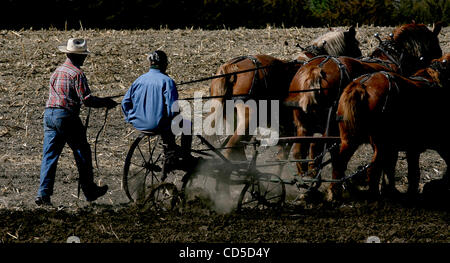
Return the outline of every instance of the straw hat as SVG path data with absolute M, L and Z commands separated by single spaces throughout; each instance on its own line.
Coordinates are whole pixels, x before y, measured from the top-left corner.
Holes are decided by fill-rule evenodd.
M 90 53 L 88 49 L 87 48 L 87 43 L 85 39 L 71 38 L 67 41 L 67 45 L 62 45 L 58 46 L 58 48 L 61 52 L 65 53 L 82 54 L 86 54 L 86 55 Z

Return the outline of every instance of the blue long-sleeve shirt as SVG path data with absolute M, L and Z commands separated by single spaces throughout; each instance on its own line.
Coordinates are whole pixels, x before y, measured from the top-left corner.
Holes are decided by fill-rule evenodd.
M 148 131 L 156 129 L 166 129 L 170 128 L 170 122 L 174 115 L 174 114 L 171 110 L 172 105 L 178 100 L 178 94 L 175 83 L 170 77 L 164 74 L 158 69 L 151 68 L 148 72 L 142 75 L 136 79 L 124 96 L 121 104 L 123 113 L 125 117 L 125 121 L 132 124 L 137 130 Z

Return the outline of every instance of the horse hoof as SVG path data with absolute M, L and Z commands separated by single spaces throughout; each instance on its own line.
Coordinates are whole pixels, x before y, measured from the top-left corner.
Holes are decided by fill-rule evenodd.
M 337 202 L 342 201 L 343 197 L 342 195 L 342 191 L 334 188 L 328 188 L 325 200 L 328 202 Z
M 318 203 L 324 200 L 324 195 L 322 192 L 315 190 L 310 190 L 306 192 L 305 192 L 303 196 L 303 200 L 308 203 Z
M 423 190 L 423 194 L 424 200 L 428 202 L 428 203 L 435 204 L 437 205 L 446 203 L 450 196 L 450 190 L 446 184 L 441 180 L 434 180 L 425 184 Z
M 389 199 L 400 199 L 402 197 L 402 193 L 395 188 L 389 188 L 387 189 L 386 189 L 382 192 L 382 196 L 387 197 Z

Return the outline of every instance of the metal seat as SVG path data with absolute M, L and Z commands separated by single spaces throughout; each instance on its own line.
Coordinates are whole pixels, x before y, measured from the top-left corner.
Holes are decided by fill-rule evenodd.
M 158 135 L 160 134 L 159 132 L 151 131 L 146 131 L 138 130 L 139 132 L 145 135 L 150 136 Z

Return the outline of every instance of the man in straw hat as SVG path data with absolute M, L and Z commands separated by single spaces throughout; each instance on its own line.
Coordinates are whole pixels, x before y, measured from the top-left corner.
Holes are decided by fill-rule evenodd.
M 102 98 L 91 95 L 86 77 L 81 68 L 89 52 L 87 48 L 87 44 L 85 39 L 72 38 L 67 41 L 67 45 L 63 45 L 58 47 L 61 52 L 66 53 L 67 58 L 65 62 L 55 70 L 50 79 L 49 97 L 46 103 L 44 118 L 44 132 L 43 153 L 40 176 L 40 184 L 35 201 L 37 205 L 51 205 L 50 197 L 53 193 L 53 189 L 57 164 L 60 155 L 66 142 L 69 145 L 73 152 L 79 174 L 79 183 L 87 201 L 93 201 L 102 196 L 108 191 L 108 185 L 98 186 L 94 183 L 91 150 L 86 135 L 86 129 L 83 125 L 79 116 L 80 108 L 82 103 L 88 107 L 98 108 L 105 107 L 109 109 L 114 107 L 118 104 L 110 98 Z

